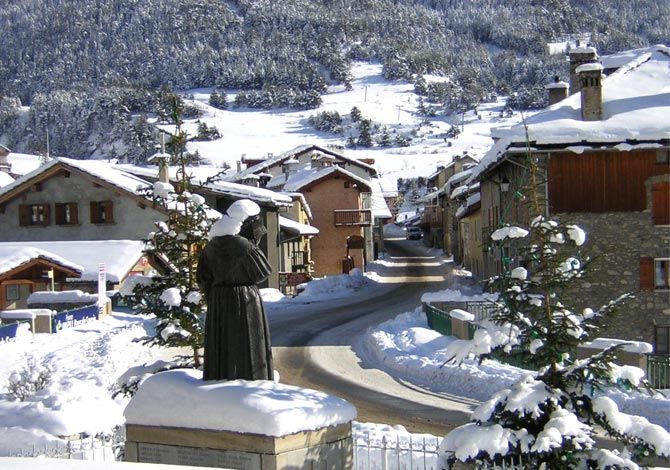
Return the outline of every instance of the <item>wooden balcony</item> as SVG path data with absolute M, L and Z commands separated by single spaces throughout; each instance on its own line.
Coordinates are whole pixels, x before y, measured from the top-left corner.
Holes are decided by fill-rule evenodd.
M 372 223 L 372 215 L 370 210 L 336 210 L 334 213 L 334 220 L 335 226 L 370 226 Z

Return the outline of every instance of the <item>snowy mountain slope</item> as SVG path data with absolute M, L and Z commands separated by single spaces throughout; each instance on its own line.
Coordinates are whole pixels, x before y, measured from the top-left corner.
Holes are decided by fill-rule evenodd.
M 279 110 L 255 111 L 237 109 L 221 110 L 208 106 L 210 89 L 192 90 L 194 102 L 205 114 L 198 120 L 209 127 L 215 126 L 222 135 L 221 139 L 204 142 L 190 142 L 189 151 L 198 151 L 205 162 L 215 167 L 227 164 L 234 168 L 240 158 L 260 158 L 271 154 L 275 155 L 304 144 L 331 145 L 345 146 L 347 135 L 318 132 L 307 123 L 308 117 L 323 111 L 336 111 L 341 115 L 348 115 L 353 107 L 357 107 L 365 118 L 388 128 L 390 132 L 413 135 L 413 139 L 409 147 L 369 148 L 347 148 L 343 150 L 346 155 L 355 158 L 373 158 L 382 176 L 385 191 L 396 191 L 396 179 L 430 175 L 438 164 L 448 164 L 454 156 L 465 152 L 476 157 L 482 155 L 493 143 L 490 137 L 490 128 L 519 122 L 521 117 L 518 112 L 510 117 L 501 117 L 505 99 L 479 106 L 477 110 L 447 117 L 423 118 L 417 112 L 419 100 L 411 83 L 404 81 L 390 81 L 382 78 L 382 65 L 359 62 L 352 67 L 352 89 L 348 91 L 342 86 L 332 86 L 323 97 L 324 102 L 318 109 L 306 111 Z M 191 135 L 197 134 L 198 119 L 187 120 L 184 129 Z M 452 125 L 462 126 L 463 132 L 455 138 L 444 137 Z

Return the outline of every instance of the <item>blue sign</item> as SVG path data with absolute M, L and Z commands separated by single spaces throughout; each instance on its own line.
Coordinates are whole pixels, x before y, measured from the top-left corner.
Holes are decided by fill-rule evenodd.
M 0 326 L 0 343 L 3 342 L 9 341 L 15 338 L 20 322 L 17 322 L 9 325 Z
M 99 310 L 96 304 L 89 306 L 67 311 L 60 312 L 53 317 L 53 331 L 56 332 L 65 328 L 71 328 L 99 318 Z

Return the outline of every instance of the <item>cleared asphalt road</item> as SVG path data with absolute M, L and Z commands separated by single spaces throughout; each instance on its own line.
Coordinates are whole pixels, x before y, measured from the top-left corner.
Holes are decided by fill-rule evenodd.
M 362 340 L 366 330 L 401 313 L 414 310 L 418 306 L 423 292 L 443 289 L 451 285 L 452 281 L 448 276 L 449 266 L 430 256 L 420 242 L 397 239 L 386 239 L 387 255 L 385 264 L 378 273 L 384 281 L 377 286 L 336 301 L 319 302 L 295 308 L 291 311 L 274 312 L 269 316 L 276 370 L 280 373 L 282 383 L 320 390 L 346 399 L 358 408 L 358 422 L 371 422 L 405 426 L 409 431 L 443 435 L 455 426 L 469 421 L 469 415 L 475 402 L 464 398 L 432 393 L 395 379 L 384 371 L 370 367 L 365 358 L 355 355 L 353 345 Z

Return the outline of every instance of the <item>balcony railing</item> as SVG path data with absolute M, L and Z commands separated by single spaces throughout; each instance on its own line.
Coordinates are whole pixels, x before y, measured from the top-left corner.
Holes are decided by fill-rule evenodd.
M 370 210 L 336 210 L 334 213 L 334 220 L 335 226 L 368 226 L 372 224 L 372 215 Z

